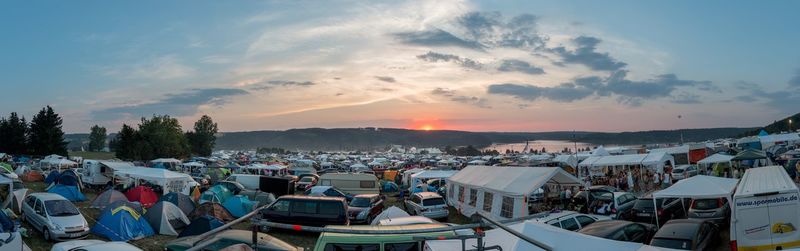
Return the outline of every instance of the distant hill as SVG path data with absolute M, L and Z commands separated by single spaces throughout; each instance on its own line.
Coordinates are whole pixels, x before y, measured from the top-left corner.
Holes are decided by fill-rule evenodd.
M 748 131 L 739 136 L 750 136 L 757 135 L 761 130 L 765 130 L 767 132 L 771 134 L 776 133 L 799 130 L 800 126 L 798 123 L 800 119 L 800 113 L 775 121 L 767 126 Z M 791 125 L 791 130 L 790 129 L 789 119 L 791 119 L 793 123 Z

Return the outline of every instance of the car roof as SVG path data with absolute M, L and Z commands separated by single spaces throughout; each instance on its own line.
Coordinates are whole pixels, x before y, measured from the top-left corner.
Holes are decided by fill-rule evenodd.
M 41 200 L 45 201 L 54 200 L 67 200 L 66 198 L 58 194 L 52 193 L 31 193 L 33 194 L 29 194 L 29 196 L 33 196 L 40 199 Z
M 358 194 L 360 195 L 355 195 L 354 198 L 371 198 L 379 196 L 378 194 Z
M 379 225 L 386 226 L 396 226 L 405 225 L 422 224 L 439 223 L 432 219 L 422 216 L 407 216 L 405 217 L 400 217 L 385 219 L 379 221 Z
M 432 198 L 440 198 L 442 197 L 438 194 L 433 192 L 420 192 L 415 194 L 417 195 L 423 199 Z
M 402 241 L 413 241 L 413 237 L 422 237 L 426 236 L 431 237 L 454 236 L 456 231 L 442 231 L 440 232 L 436 232 L 412 234 L 395 234 L 391 235 L 381 234 L 350 234 L 326 232 L 321 234 L 318 241 L 321 240 L 334 241 L 332 240 L 341 241 L 339 238 L 345 238 L 348 240 L 357 240 L 360 242 Z M 326 226 L 329 228 L 337 229 L 360 230 L 410 230 L 423 229 L 444 228 L 449 226 L 441 223 L 433 223 L 431 224 L 417 224 L 409 225 L 387 226 L 356 225 L 354 226 Z
M 701 224 L 706 221 L 702 219 L 676 219 L 669 221 L 660 228 L 654 237 L 657 238 L 685 239 L 693 240 Z
M 622 228 L 634 222 L 619 220 L 610 220 L 608 221 L 598 221 L 587 226 L 580 230 L 579 232 L 582 233 L 595 236 L 605 236 Z
M 345 198 L 339 197 L 323 197 L 315 196 L 295 195 L 285 195 L 278 198 L 279 200 L 282 199 L 293 199 L 314 200 L 319 200 L 338 201 L 345 201 Z

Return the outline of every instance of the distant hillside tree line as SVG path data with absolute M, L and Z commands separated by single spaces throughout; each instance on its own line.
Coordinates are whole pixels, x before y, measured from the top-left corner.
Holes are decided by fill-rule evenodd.
M 763 130 L 771 134 L 783 132 L 795 131 L 799 129 L 798 123 L 800 119 L 800 113 L 796 114 L 774 122 L 764 127 L 755 129 L 744 133 L 739 136 L 751 136 L 758 135 L 762 129 Z
M 46 106 L 39 111 L 32 119 L 30 123 L 26 122 L 26 119 L 13 112 L 6 118 L 4 117 L 0 118 L 0 152 L 15 155 L 33 155 L 42 156 L 52 154 L 67 155 L 67 143 L 64 139 L 64 133 L 62 129 L 63 120 L 50 106 Z
M 214 148 L 218 127 L 209 116 L 203 115 L 194 125 L 194 131 L 183 132 L 178 120 L 167 115 L 154 115 L 151 119 L 143 118 L 136 129 L 124 123 L 112 143 L 112 147 L 117 157 L 124 160 L 150 160 L 158 158 L 184 158 L 191 155 L 200 156 L 209 156 Z

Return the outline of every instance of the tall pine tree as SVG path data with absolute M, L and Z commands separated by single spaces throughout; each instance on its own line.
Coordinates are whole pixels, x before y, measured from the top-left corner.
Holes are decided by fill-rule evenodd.
M 98 126 L 99 125 L 94 125 L 91 129 L 89 140 L 90 140 L 89 145 L 89 151 L 101 151 L 106 145 L 106 141 L 107 137 L 106 128 Z
M 123 160 L 134 160 L 138 159 L 138 155 L 135 151 L 135 146 L 137 143 L 138 136 L 138 132 L 133 128 L 127 125 L 128 124 L 123 124 L 122 129 L 118 132 L 114 141 L 114 149 L 116 157 Z
M 218 127 L 209 116 L 203 115 L 194 125 L 194 132 L 187 132 L 186 136 L 189 141 L 192 153 L 201 156 L 210 156 L 215 145 L 216 135 L 218 131 Z
M 35 115 L 31 121 L 29 135 L 29 145 L 31 150 L 31 154 L 42 156 L 52 154 L 67 155 L 67 142 L 64 141 L 64 133 L 62 130 L 62 119 L 50 106 L 46 106 L 36 115 Z

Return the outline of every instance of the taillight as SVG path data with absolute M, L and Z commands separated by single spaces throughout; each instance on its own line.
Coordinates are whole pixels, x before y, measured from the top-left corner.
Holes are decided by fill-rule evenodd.
M 661 209 L 658 209 L 657 212 L 658 215 L 661 216 L 663 215 L 663 211 L 665 210 Z
M 612 213 L 616 214 L 617 213 L 617 209 L 616 208 L 612 208 L 611 210 L 611 214 Z
M 718 198 L 717 203 L 718 201 L 718 208 L 722 208 L 722 207 L 724 204 L 724 202 L 722 198 Z
M 692 202 L 690 206 L 690 208 L 697 208 L 695 207 L 696 205 L 696 200 L 692 200 Z
M 738 251 L 737 242 L 736 240 L 732 240 L 731 239 L 730 244 L 731 251 Z

